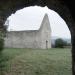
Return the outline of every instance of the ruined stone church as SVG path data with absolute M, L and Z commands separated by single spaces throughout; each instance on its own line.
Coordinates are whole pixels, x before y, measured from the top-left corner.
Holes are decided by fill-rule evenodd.
M 47 14 L 45 14 L 45 15 L 39 28 L 40 29 L 34 30 L 30 30 L 16 31 L 8 31 L 6 35 L 5 42 L 6 43 L 4 43 L 6 48 L 26 48 L 39 49 L 46 49 L 51 48 L 51 31 L 49 19 Z

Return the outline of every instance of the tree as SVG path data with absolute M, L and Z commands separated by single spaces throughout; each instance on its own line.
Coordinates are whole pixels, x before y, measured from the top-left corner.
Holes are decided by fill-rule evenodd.
M 60 38 L 59 38 L 55 40 L 55 48 L 65 48 L 63 47 L 67 45 L 67 42 Z
M 0 31 L 0 53 L 3 49 L 4 45 L 4 33 Z

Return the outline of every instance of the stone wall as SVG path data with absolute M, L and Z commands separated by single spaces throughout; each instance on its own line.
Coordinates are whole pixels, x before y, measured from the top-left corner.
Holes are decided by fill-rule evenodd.
M 48 20 L 48 16 L 47 13 L 44 17 L 43 21 L 42 22 L 40 30 L 41 31 L 41 35 L 42 41 L 41 39 L 42 43 L 42 48 L 45 48 L 43 49 L 47 48 L 51 48 L 51 29 L 49 19 Z
M 41 42 L 40 35 L 39 31 L 12 31 L 7 33 L 7 37 L 5 39 L 5 47 L 12 48 L 41 48 Z M 39 35 L 39 39 L 38 37 Z
M 7 32 L 7 37 L 5 39 L 5 47 L 12 48 L 35 48 L 33 49 L 37 48 L 42 49 L 51 48 L 51 32 L 49 20 L 47 14 L 44 16 L 44 18 L 41 24 L 40 29 L 36 30 L 32 30 L 20 31 L 13 31 Z

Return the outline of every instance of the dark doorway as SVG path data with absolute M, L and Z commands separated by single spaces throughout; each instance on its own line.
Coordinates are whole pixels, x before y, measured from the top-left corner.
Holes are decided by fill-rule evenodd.
M 46 49 L 48 49 L 48 41 L 46 39 Z

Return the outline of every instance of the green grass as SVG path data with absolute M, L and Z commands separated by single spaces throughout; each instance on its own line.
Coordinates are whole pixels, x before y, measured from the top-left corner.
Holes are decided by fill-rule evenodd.
M 42 50 L 43 49 L 39 50 L 41 49 L 37 50 L 33 49 L 34 50 L 30 49 L 5 49 L 3 53 L 8 59 L 6 63 L 7 65 L 5 68 L 5 75 L 72 75 L 71 68 L 71 50 L 69 49 L 56 49 Z

